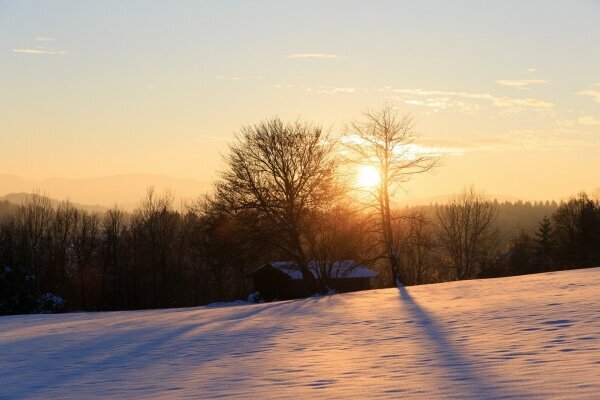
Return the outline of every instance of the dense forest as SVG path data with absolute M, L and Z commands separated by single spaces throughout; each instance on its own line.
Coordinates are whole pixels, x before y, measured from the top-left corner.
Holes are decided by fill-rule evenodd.
M 373 286 L 414 285 L 464 279 L 505 276 L 600 265 L 600 199 L 582 193 L 565 202 L 498 202 L 469 187 L 445 203 L 419 207 L 401 207 L 394 203 L 392 190 L 415 174 L 427 172 L 438 163 L 435 155 L 412 152 L 412 122 L 388 107 L 350 125 L 342 138 L 335 140 L 320 128 L 301 121 L 286 123 L 276 118 L 243 128 L 232 144 L 211 193 L 200 197 L 194 202 L 176 207 L 173 194 L 149 190 L 137 209 L 130 213 L 115 207 L 102 213 L 79 208 L 68 202 L 58 202 L 34 193 L 22 204 L 0 203 L 0 314 L 81 310 L 117 310 L 191 306 L 246 298 L 253 289 L 248 274 L 266 262 L 278 260 L 293 261 L 301 273 L 308 293 L 327 293 L 332 263 L 338 260 L 354 260 L 379 272 Z M 324 270 L 317 279 L 308 269 L 309 261 L 318 259 Z M 359 184 L 351 179 L 354 170 L 368 177 Z

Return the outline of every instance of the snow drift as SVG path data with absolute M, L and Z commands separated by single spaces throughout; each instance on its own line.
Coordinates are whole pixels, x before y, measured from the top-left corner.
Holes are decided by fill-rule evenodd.
M 600 268 L 497 279 L 467 281 L 398 289 L 377 290 L 267 304 L 146 311 L 0 317 L 0 398 L 245 398 L 508 398 L 598 398 L 600 391 Z

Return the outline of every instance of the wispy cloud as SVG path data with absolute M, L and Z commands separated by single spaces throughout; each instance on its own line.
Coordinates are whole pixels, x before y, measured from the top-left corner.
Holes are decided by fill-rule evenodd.
M 600 125 L 600 120 L 590 116 L 585 116 L 578 118 L 578 123 L 582 125 L 589 126 Z
M 523 89 L 533 85 L 539 85 L 547 83 L 548 82 L 544 80 L 534 79 L 527 79 L 523 80 L 497 80 L 496 83 L 503 86 L 506 86 Z
M 426 154 L 439 156 L 444 155 L 462 155 L 472 150 L 468 146 L 464 145 L 435 143 L 435 141 L 420 140 L 418 144 L 414 143 L 406 145 L 408 152 L 415 155 L 426 155 Z
M 438 149 L 439 153 L 455 155 L 463 155 L 467 153 L 478 152 L 490 152 L 520 149 L 527 147 L 534 147 L 533 144 L 535 142 L 538 132 L 523 131 L 513 132 L 512 135 L 500 135 L 490 136 L 486 138 L 472 138 L 461 141 L 452 141 L 433 139 L 423 139 L 418 142 L 427 148 Z
M 355 93 L 357 89 L 350 87 L 341 87 L 321 86 L 317 86 L 315 87 L 307 87 L 303 90 L 305 90 L 309 92 L 314 92 L 324 94 L 348 93 Z
M 472 142 L 474 150 L 483 151 L 505 151 L 522 150 L 567 149 L 574 149 L 591 146 L 596 147 L 600 146 L 600 141 L 592 142 L 583 139 L 575 138 L 571 135 L 566 136 L 556 133 L 551 133 L 541 130 L 513 130 L 508 134 L 491 136 L 486 139 L 477 139 Z
M 216 79 L 223 80 L 235 81 L 246 80 L 259 80 L 264 78 L 261 76 L 240 76 L 222 75 L 218 75 L 220 76 L 215 76 Z
M 405 105 L 406 104 L 418 106 L 427 106 L 425 107 L 444 109 L 448 107 L 449 103 L 449 98 L 428 98 L 423 100 L 413 99 L 404 100 Z
M 493 96 L 487 93 L 477 93 L 467 92 L 447 91 L 433 90 L 411 89 L 398 89 L 388 86 L 381 89 L 381 91 L 403 94 L 411 95 L 416 96 L 441 96 L 460 97 L 472 99 L 477 99 L 490 100 L 494 98 Z
M 584 142 L 572 139 L 567 139 L 556 136 L 550 137 L 540 137 L 541 132 L 523 131 L 515 131 L 510 134 L 491 136 L 487 138 L 477 138 L 467 139 L 463 142 L 451 142 L 442 140 L 428 139 L 423 139 L 410 151 L 416 154 L 430 154 L 460 156 L 476 152 L 487 152 L 510 151 L 528 149 L 560 148 L 581 146 Z
M 574 138 L 570 135 L 567 136 L 555 133 L 551 134 L 544 130 L 513 130 L 509 133 L 500 135 L 490 135 L 486 137 L 470 138 L 466 138 L 461 141 L 450 141 L 441 139 L 427 138 L 422 138 L 416 143 L 410 144 L 399 151 L 405 151 L 408 156 L 413 155 L 428 154 L 452 156 L 460 156 L 476 152 L 492 152 L 530 150 L 559 149 L 574 149 L 591 146 L 596 147 L 600 147 L 600 141 L 591 142 L 588 140 Z M 354 139 L 358 144 L 360 139 Z M 352 136 L 348 140 L 353 140 Z
M 576 93 L 579 95 L 580 95 L 592 97 L 592 98 L 596 103 L 600 103 L 600 93 L 599 91 L 591 90 L 584 90 Z
M 335 94 L 344 93 L 348 94 L 357 92 L 357 89 L 353 87 L 340 87 L 321 85 L 297 85 L 299 86 L 288 84 L 277 84 L 272 87 L 276 88 L 295 89 L 301 90 L 307 92 L 319 94 Z
M 393 100 L 399 100 L 406 104 L 416 106 L 422 106 L 430 108 L 435 112 L 451 108 L 459 108 L 463 113 L 471 114 L 481 109 L 480 105 L 473 102 L 468 102 L 452 99 L 449 97 L 443 97 L 437 96 L 420 99 L 416 99 L 410 98 L 408 99 L 396 96 L 390 96 L 386 99 Z
M 598 83 L 595 83 L 591 86 L 596 87 L 600 87 L 600 82 L 596 82 Z
M 462 150 L 472 148 L 473 146 L 472 144 L 461 141 L 441 139 L 433 138 L 429 137 L 419 138 L 419 144 L 426 146 L 433 147 L 441 147 L 458 149 Z
M 54 41 L 57 39 L 50 37 L 39 36 L 34 39 L 37 41 L 45 41 L 43 42 L 50 41 Z
M 312 53 L 297 53 L 295 54 L 291 54 L 286 56 L 286 58 L 295 59 L 338 59 L 345 58 L 337 54 Z
M 496 106 L 500 107 L 517 108 L 521 107 L 541 109 L 546 109 L 554 107 L 553 103 L 538 99 L 532 98 L 515 98 L 502 97 L 498 98 L 494 98 L 493 102 Z
M 68 53 L 67 51 L 59 49 L 55 49 L 33 48 L 22 48 L 20 49 L 12 49 L 12 52 L 17 53 L 32 55 L 64 55 Z
M 548 109 L 554 107 L 553 103 L 538 99 L 532 98 L 521 98 L 499 97 L 486 93 L 481 93 L 450 91 L 429 90 L 415 89 L 397 89 L 390 87 L 383 87 L 381 91 L 392 93 L 397 96 L 393 99 L 403 101 L 407 104 L 425 106 L 440 110 L 454 107 L 468 113 L 479 110 L 478 104 L 469 100 L 489 102 L 495 106 L 503 108 L 508 112 L 520 112 L 527 108 L 540 109 Z
M 527 72 L 532 73 L 537 71 L 537 69 L 532 67 L 531 67 L 527 69 Z

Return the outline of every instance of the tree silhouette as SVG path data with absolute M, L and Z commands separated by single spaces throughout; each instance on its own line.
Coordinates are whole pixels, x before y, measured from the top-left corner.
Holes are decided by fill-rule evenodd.
M 555 242 L 553 236 L 553 227 L 551 219 L 545 216 L 539 224 L 536 232 L 535 233 L 535 260 L 534 265 L 536 271 L 549 271 L 552 267 L 553 261 L 555 254 Z
M 380 181 L 378 185 L 372 189 L 358 188 L 361 195 L 359 201 L 367 207 L 374 211 L 374 217 L 378 223 L 381 242 L 385 251 L 385 256 L 389 261 L 393 280 L 396 285 L 400 283 L 401 276 L 398 258 L 400 244 L 393 228 L 394 218 L 392 214 L 392 198 L 399 185 L 409 180 L 413 175 L 423 173 L 430 170 L 436 165 L 439 158 L 431 154 L 415 152 L 414 144 L 416 137 L 414 130 L 414 122 L 410 117 L 401 115 L 390 105 L 386 105 L 379 111 L 368 111 L 363 114 L 363 120 L 350 123 L 346 128 L 343 143 L 348 151 L 346 160 L 355 166 L 369 166 L 374 167 L 379 171 Z
M 215 199 L 222 206 L 246 220 L 255 232 L 268 240 L 299 265 L 308 293 L 314 293 L 317 287 L 313 274 L 309 271 L 308 262 L 303 244 L 307 232 L 308 220 L 311 212 L 329 207 L 338 194 L 335 175 L 337 165 L 332 152 L 334 143 L 320 128 L 304 122 L 285 123 L 278 118 L 273 118 L 255 125 L 244 127 L 230 147 L 229 155 L 225 158 L 226 168 L 216 186 L 217 192 Z
M 495 224 L 497 216 L 497 206 L 483 195 L 470 188 L 454 198 L 449 203 L 437 209 L 436 216 L 438 224 L 438 240 L 441 247 L 448 252 L 450 264 L 454 268 L 457 280 L 473 277 L 477 272 L 478 263 L 482 261 L 485 255 L 492 251 L 497 237 L 497 230 Z

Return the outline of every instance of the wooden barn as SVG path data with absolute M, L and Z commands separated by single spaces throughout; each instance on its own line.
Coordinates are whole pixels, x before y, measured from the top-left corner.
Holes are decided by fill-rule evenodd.
M 253 279 L 255 291 L 259 292 L 262 299 L 269 301 L 276 299 L 281 300 L 306 297 L 313 293 L 307 293 L 302 277 L 301 271 L 294 262 L 280 261 L 265 264 L 256 269 L 251 275 Z M 344 260 L 331 263 L 313 261 L 309 263 L 309 268 L 316 280 L 324 282 L 327 287 L 339 293 L 371 289 L 371 279 L 378 276 L 374 271 L 351 260 Z

